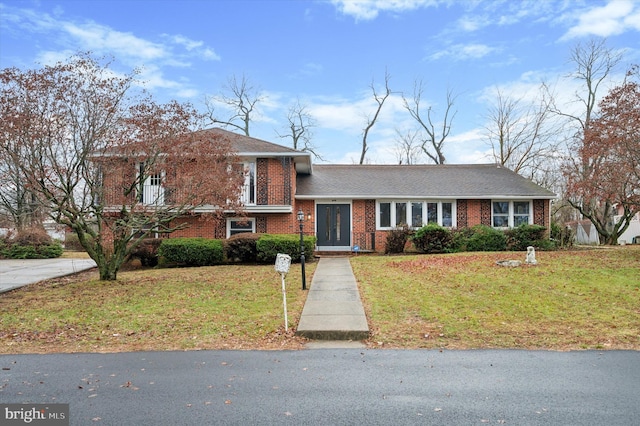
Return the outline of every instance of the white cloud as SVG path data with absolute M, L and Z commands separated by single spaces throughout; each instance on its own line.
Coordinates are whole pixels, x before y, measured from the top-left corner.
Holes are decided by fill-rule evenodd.
M 630 30 L 640 31 L 640 10 L 636 9 L 637 2 L 629 0 L 612 0 L 603 7 L 595 7 L 581 14 L 576 25 L 569 29 L 562 39 L 570 39 L 583 36 L 593 35 L 604 37 L 621 34 Z
M 388 12 L 399 13 L 432 6 L 436 6 L 442 1 L 434 0 L 331 0 L 331 2 L 342 14 L 353 16 L 357 21 L 362 20 L 366 21 L 375 19 L 381 11 Z
M 444 58 L 449 58 L 457 61 L 472 59 L 479 59 L 499 50 L 499 49 L 488 46 L 484 44 L 474 43 L 468 44 L 460 44 L 452 45 L 444 49 L 429 56 L 429 59 L 436 60 Z
M 63 22 L 61 28 L 69 35 L 75 38 L 83 50 L 116 52 L 120 55 L 124 55 L 128 57 L 134 57 L 147 60 L 152 59 L 158 59 L 167 56 L 167 51 L 162 45 L 139 38 L 130 33 L 126 33 L 114 30 L 108 27 L 91 22 L 81 25 L 69 22 Z
M 149 89 L 167 89 L 174 97 L 191 98 L 199 93 L 189 82 L 189 78 L 181 77 L 174 79 L 167 78 L 167 67 L 177 67 L 187 69 L 193 68 L 195 60 L 220 60 L 220 56 L 202 41 L 194 40 L 180 34 L 173 35 L 159 34 L 156 39 L 142 38 L 131 32 L 123 32 L 109 26 L 103 25 L 90 20 L 74 20 L 65 18 L 61 9 L 55 9 L 54 15 L 39 12 L 29 9 L 0 5 L 3 23 L 2 30 L 25 34 L 44 34 L 55 42 L 61 49 L 41 51 L 36 54 L 40 63 L 49 64 L 66 60 L 78 51 L 89 52 L 97 56 L 112 57 L 127 67 L 142 69 L 140 79 L 146 83 L 145 87 Z
M 189 52 L 193 53 L 201 58 L 209 60 L 221 60 L 220 56 L 212 49 L 205 46 L 203 41 L 199 41 L 193 40 L 181 35 L 175 35 L 171 36 L 167 35 L 167 38 L 173 43 L 177 45 L 182 46 Z

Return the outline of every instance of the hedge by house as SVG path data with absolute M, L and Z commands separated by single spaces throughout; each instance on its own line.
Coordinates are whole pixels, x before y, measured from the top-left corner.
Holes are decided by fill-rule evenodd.
M 386 239 L 385 248 L 385 254 L 394 253 L 403 253 L 407 242 L 413 233 L 407 225 L 404 225 L 388 231 Z
M 162 257 L 168 263 L 189 266 L 208 266 L 222 263 L 224 259 L 224 251 L 223 242 L 220 240 L 201 238 L 175 238 L 171 239 L 163 239 L 158 250 L 158 255 Z
M 256 244 L 257 250 L 257 260 L 260 262 L 271 263 L 275 262 L 276 257 L 278 253 L 287 254 L 291 256 L 292 260 L 296 261 L 300 260 L 300 237 L 294 234 L 264 234 L 258 239 Z M 303 241 L 306 258 L 310 258 L 313 254 L 315 248 L 316 240 L 316 236 L 304 236 Z
M 257 262 L 258 255 L 257 242 L 262 236 L 264 234 L 254 233 L 241 233 L 232 236 L 225 240 L 224 243 L 225 258 L 230 262 Z
M 412 237 L 412 240 L 417 250 L 424 253 L 441 253 L 450 251 L 452 244 L 452 237 L 450 229 L 434 224 L 429 224 L 417 230 Z
M 507 248 L 507 237 L 503 231 L 484 225 L 477 225 L 471 228 L 472 233 L 465 242 L 467 251 L 505 251 Z
M 507 238 L 507 246 L 509 250 L 516 251 L 526 251 L 528 246 L 532 246 L 538 249 L 545 250 L 554 248 L 554 243 L 545 236 L 546 229 L 544 226 L 523 224 L 517 227 L 504 231 Z

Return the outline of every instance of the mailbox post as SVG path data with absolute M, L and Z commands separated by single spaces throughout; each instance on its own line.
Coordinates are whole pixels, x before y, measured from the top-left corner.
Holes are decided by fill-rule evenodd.
M 300 209 L 297 214 L 297 218 L 299 222 L 300 232 L 300 258 L 301 262 L 302 280 L 302 290 L 306 290 L 306 284 L 305 261 L 305 256 L 304 245 L 303 234 L 304 212 Z
M 282 254 L 278 253 L 276 259 L 275 265 L 275 269 L 281 276 L 283 299 L 284 314 L 285 326 L 285 331 L 288 331 L 288 322 L 287 307 L 286 296 L 285 277 L 289 270 L 291 261 L 291 257 L 286 254 Z

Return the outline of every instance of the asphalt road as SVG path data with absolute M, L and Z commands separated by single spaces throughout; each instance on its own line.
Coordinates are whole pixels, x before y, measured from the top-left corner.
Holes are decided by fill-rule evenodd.
M 410 350 L 318 349 L 295 351 L 235 351 L 147 352 L 110 354 L 0 355 L 0 403 L 70 403 L 70 425 L 267 425 L 272 424 L 313 425 L 461 425 L 500 424 L 523 425 L 636 425 L 640 416 L 640 351 L 607 351 L 559 352 L 510 350 L 444 351 Z

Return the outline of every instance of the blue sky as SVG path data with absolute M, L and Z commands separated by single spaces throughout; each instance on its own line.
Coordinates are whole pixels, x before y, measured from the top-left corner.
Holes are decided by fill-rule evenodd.
M 444 151 L 449 163 L 490 162 L 490 149 L 483 135 L 489 101 L 495 88 L 518 97 L 534 96 L 542 80 L 552 85 L 559 99 L 569 100 L 575 87 L 566 76 L 572 69 L 568 60 L 572 47 L 593 37 L 606 37 L 608 46 L 623 52 L 624 59 L 609 85 L 619 81 L 628 65 L 640 63 L 640 2 L 627 0 L 506 0 L 502 1 L 456 0 L 246 0 L 163 0 L 0 0 L 0 68 L 15 66 L 25 69 L 65 59 L 79 50 L 116 58 L 115 69 L 125 72 L 140 66 L 145 86 L 160 102 L 176 99 L 204 108 L 204 96 L 218 94 L 231 76 L 245 76 L 265 96 L 251 129 L 251 136 L 287 145 L 278 135 L 285 132 L 287 110 L 297 98 L 315 118 L 313 144 L 327 162 L 350 164 L 359 160 L 363 127 L 376 106 L 370 88 L 372 83 L 381 90 L 387 71 L 392 94 L 369 138 L 368 163 L 396 163 L 396 132 L 415 125 L 402 106 L 402 93 L 410 97 L 416 80 L 424 81 L 423 105 L 431 107 L 437 123 L 445 109 L 447 89 L 457 94 L 455 108 L 457 112 Z

